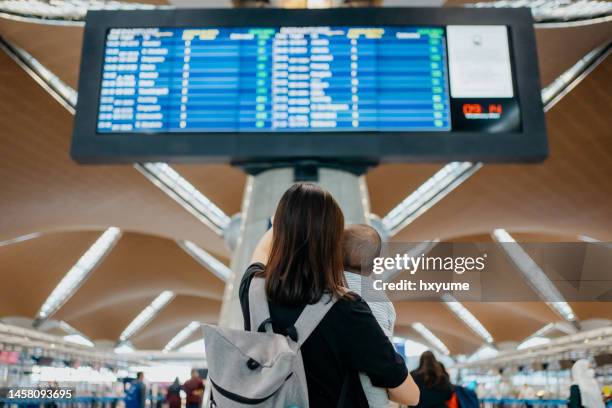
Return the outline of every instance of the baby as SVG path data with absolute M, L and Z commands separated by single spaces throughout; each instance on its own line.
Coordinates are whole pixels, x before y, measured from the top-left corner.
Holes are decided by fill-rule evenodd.
M 346 227 L 343 236 L 343 245 L 345 277 L 350 290 L 362 296 L 362 287 L 372 291 L 372 282 L 371 275 L 375 258 L 380 256 L 382 243 L 380 236 L 376 230 L 369 225 L 356 224 Z M 376 292 L 377 297 L 376 301 L 366 301 L 372 312 L 385 334 L 391 339 L 396 317 L 396 313 L 392 302 L 381 292 Z M 360 380 L 370 407 L 379 408 L 388 408 L 389 402 L 386 389 L 374 387 L 366 374 L 360 372 Z

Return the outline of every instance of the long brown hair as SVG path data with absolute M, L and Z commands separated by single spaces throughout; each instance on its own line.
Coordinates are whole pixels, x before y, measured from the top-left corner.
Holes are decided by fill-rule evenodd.
M 424 351 L 420 357 L 419 366 L 415 373 L 421 377 L 426 388 L 430 388 L 434 386 L 449 383 L 449 377 L 441 363 L 437 361 L 434 355 L 431 351 Z
M 342 238 L 344 227 L 344 219 L 342 211 L 330 193 L 316 185 L 307 183 L 297 183 L 288 189 L 280 200 L 273 220 L 273 240 L 269 257 L 264 273 L 266 280 L 266 292 L 271 302 L 287 306 L 293 306 L 316 303 L 326 292 L 339 297 L 343 295 L 344 278 L 343 271 Z

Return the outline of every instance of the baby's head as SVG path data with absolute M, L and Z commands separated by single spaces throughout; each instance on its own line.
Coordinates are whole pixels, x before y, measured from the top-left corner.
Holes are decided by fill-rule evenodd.
M 375 257 L 380 256 L 382 242 L 380 236 L 376 230 L 370 226 L 362 224 L 349 225 L 344 231 L 343 240 L 344 270 L 366 276 L 369 276 L 372 272 Z

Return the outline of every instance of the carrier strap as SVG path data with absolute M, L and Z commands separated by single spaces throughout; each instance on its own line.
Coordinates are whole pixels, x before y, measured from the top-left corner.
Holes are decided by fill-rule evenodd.
M 265 279 L 260 277 L 254 277 L 251 282 L 249 290 L 249 299 L 250 325 L 252 331 L 258 330 L 258 328 L 265 329 L 266 332 L 272 333 L 272 326 L 270 316 L 269 307 L 265 290 Z M 308 305 L 303 310 L 294 325 L 295 331 L 297 334 L 297 342 L 300 347 L 308 338 L 335 303 L 336 299 L 327 293 L 317 303 Z M 291 332 L 292 327 L 287 330 Z

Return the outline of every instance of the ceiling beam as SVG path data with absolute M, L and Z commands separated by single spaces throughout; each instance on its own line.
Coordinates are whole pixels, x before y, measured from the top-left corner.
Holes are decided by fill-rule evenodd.
M 500 246 L 512 262 L 516 268 L 538 294 L 542 300 L 546 302 L 548 306 L 563 318 L 564 320 L 573 324 L 577 324 L 576 316 L 571 307 L 553 283 L 539 266 L 513 237 L 505 229 L 497 229 L 492 232 L 492 237 Z
M 119 336 L 119 344 L 125 343 L 135 334 L 143 328 L 154 319 L 154 318 L 175 296 L 174 292 L 166 290 L 162 292 L 147 306 L 132 320 Z
M 464 306 L 451 295 L 444 295 L 442 300 L 447 307 L 465 324 L 486 343 L 490 345 L 494 343 L 493 337 L 480 321 Z
M 100 235 L 100 236 L 94 243 L 81 257 L 71 269 L 65 275 L 42 305 L 33 323 L 35 327 L 39 326 L 60 309 L 63 304 L 74 295 L 79 288 L 109 253 L 121 237 L 121 232 L 119 228 L 114 227 L 110 227 Z

